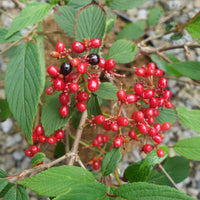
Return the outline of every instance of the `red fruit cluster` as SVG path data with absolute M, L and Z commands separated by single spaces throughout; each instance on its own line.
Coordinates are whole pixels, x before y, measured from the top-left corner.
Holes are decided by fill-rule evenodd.
M 109 139 L 107 135 L 99 134 L 97 134 L 95 139 L 92 140 L 92 147 L 96 147 L 100 148 L 103 144 L 103 143 L 107 143 Z

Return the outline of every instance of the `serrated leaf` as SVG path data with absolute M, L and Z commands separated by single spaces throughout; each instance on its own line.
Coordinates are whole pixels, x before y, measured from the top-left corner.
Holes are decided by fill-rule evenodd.
M 161 69 L 168 74 L 174 76 L 178 77 L 182 75 L 182 74 L 177 71 L 172 66 L 168 66 L 170 65 L 165 61 L 160 59 L 159 56 L 158 56 L 154 54 L 153 54 L 150 56 L 152 61 L 155 63 L 156 63 L 157 67 Z M 181 62 L 179 61 L 175 61 L 175 60 L 174 58 L 173 62 Z M 168 54 L 167 57 L 169 57 Z M 171 58 L 170 58 L 171 60 L 173 59 Z M 171 54 L 170 56 L 172 57 Z
M 172 40 L 178 40 L 182 38 L 183 36 L 183 35 L 179 33 L 177 33 L 173 34 L 170 38 Z
M 11 27 L 6 35 L 6 39 L 8 38 L 16 32 L 22 29 L 35 24 L 42 20 L 48 13 L 53 7 L 54 6 L 46 3 L 36 2 L 30 2 L 21 12 L 19 16 L 14 19 L 11 25 Z
M 78 0 L 69 0 L 68 5 L 69 6 L 73 7 L 73 8 L 77 11 L 81 8 L 85 6 L 90 3 L 91 3 L 91 0 L 80 0 L 82 1 Z
M 21 39 L 22 37 L 21 33 L 19 32 L 18 32 L 14 34 L 10 37 L 6 39 L 5 38 L 6 35 L 8 31 L 8 28 L 0 28 L 0 44 L 5 43 L 13 42 Z
M 42 160 L 43 162 L 46 156 L 44 153 L 40 152 L 39 152 L 35 154 L 32 159 L 31 162 L 32 165 L 37 165 L 37 164 L 42 162 Z
M 78 109 L 74 109 L 72 116 L 72 122 L 73 128 L 78 129 L 78 127 L 82 114 L 79 110 L 78 112 Z
M 88 118 L 91 118 L 91 115 L 98 116 L 96 115 L 102 114 L 98 99 L 96 95 L 92 94 L 91 95 L 88 102 L 87 106 Z
M 54 154 L 55 158 L 58 158 L 64 155 L 65 153 L 65 144 L 62 142 L 58 141 L 54 150 Z
M 136 8 L 142 5 L 146 2 L 149 0 L 139 0 L 141 1 L 135 0 L 122 0 L 124 1 L 120 0 L 106 0 L 106 5 L 116 10 L 125 10 L 129 9 Z
M 112 100 L 116 100 L 118 99 L 116 94 L 118 90 L 116 86 L 115 87 L 112 83 L 106 82 L 100 84 L 98 90 L 93 94 L 95 94 L 101 98 L 104 99 L 108 100 L 108 99 Z
M 18 181 L 18 183 L 23 185 L 29 188 L 35 192 L 39 195 L 44 196 L 56 196 L 65 192 L 73 185 L 83 183 L 94 182 L 95 180 L 92 174 L 88 171 L 82 168 L 73 166 L 62 166 L 58 167 L 53 167 L 34 176 Z
M 114 191 L 114 195 L 124 198 L 127 200 L 141 200 L 145 199 L 152 200 L 194 200 L 193 198 L 186 195 L 186 194 L 167 186 L 160 186 L 143 182 L 143 183 L 137 182 L 139 183 L 135 183 L 125 184 L 121 186 Z
M 92 183 L 81 183 L 76 185 L 72 185 L 66 192 L 67 193 L 62 194 L 59 196 L 54 199 L 56 200 L 81 200 L 79 199 L 90 200 L 103 199 L 104 196 L 106 196 L 106 186 L 103 184 L 98 182 L 94 182 Z
M 200 137 L 193 137 L 191 138 L 190 138 L 178 141 L 174 146 L 174 151 L 175 149 L 176 153 L 180 154 L 180 155 L 185 157 L 189 159 L 200 161 Z
M 152 26 L 157 24 L 162 16 L 163 16 L 164 12 L 162 8 L 156 7 L 151 9 L 150 10 L 150 11 L 148 15 L 148 19 L 147 22 L 149 26 Z
M 62 6 L 58 8 L 58 13 L 57 11 L 54 15 L 54 18 L 55 20 L 64 31 L 65 32 L 69 35 L 72 36 L 74 36 L 74 24 L 75 20 L 74 20 L 76 13 L 75 9 L 73 7 L 66 5 L 68 6 Z
M 194 61 L 184 61 L 186 62 L 172 63 L 168 64 L 169 67 L 171 67 L 178 72 L 183 75 L 192 79 L 196 80 L 200 80 L 200 62 Z
M 4 170 L 0 169 L 0 178 L 4 178 L 7 177 L 7 174 Z
M 196 131 L 200 133 L 200 125 L 199 121 L 200 117 L 200 110 L 190 110 L 185 107 L 177 107 L 176 109 L 178 114 L 179 120 L 181 124 L 188 128 Z
M 90 6 L 85 7 L 81 10 L 79 12 L 76 19 L 75 30 L 76 40 L 81 41 L 82 41 L 83 38 L 88 38 L 92 39 L 94 38 L 98 38 L 102 40 L 105 32 L 106 24 L 106 16 L 105 12 L 102 7 L 99 6 L 95 4 L 88 5 Z M 98 53 L 99 51 L 99 49 L 93 49 L 89 52 L 93 52 Z
M 5 86 L 6 96 L 12 113 L 26 137 L 29 143 L 32 143 L 32 127 L 37 110 L 37 107 L 41 93 L 42 84 L 41 77 L 41 70 L 37 48 L 35 44 L 31 42 L 22 42 L 16 49 L 11 59 L 9 60 L 6 73 L 5 82 Z
M 159 116 L 155 117 L 155 123 L 158 123 L 163 124 L 165 122 L 169 122 L 170 124 L 174 124 L 176 122 L 177 118 L 175 110 L 173 108 L 169 109 L 165 108 L 166 107 L 163 107 L 159 108 Z
M 72 103 L 70 108 L 69 106 L 69 113 L 67 117 L 62 117 L 59 112 L 60 107 L 61 105 L 59 102 L 59 95 L 58 94 L 54 95 L 49 97 L 49 95 L 46 103 L 42 110 L 41 121 L 42 124 L 44 129 L 47 136 L 49 136 L 56 130 L 64 126 L 70 119 L 71 118 L 74 105 L 74 101 L 72 99 Z
M 121 156 L 120 148 L 117 148 L 113 147 L 110 152 L 107 153 L 103 160 L 101 167 L 102 172 L 102 176 L 106 176 L 113 172 L 117 167 L 121 159 L 122 155 Z
M 10 110 L 8 102 L 6 100 L 0 99 L 0 122 L 6 119 L 12 115 L 12 114 Z
M 183 157 L 176 156 L 174 157 L 167 158 L 163 166 L 163 167 L 171 178 L 172 178 L 175 183 L 178 183 L 182 181 L 186 178 L 188 177 L 190 169 L 189 166 L 189 160 L 183 158 Z M 151 183 L 162 185 L 167 185 L 171 186 L 172 184 L 166 176 L 162 171 L 153 170 L 149 177 L 148 178 L 148 182 Z
M 8 183 L 8 179 L 0 179 L 0 192 L 5 188 Z
M 111 13 L 108 8 L 109 7 L 105 7 L 106 12 L 107 16 L 106 25 L 106 33 L 108 33 L 112 31 L 115 25 L 116 19 L 116 15 L 114 15 L 112 11 Z
M 133 42 L 121 39 L 122 40 L 117 40 L 117 41 L 113 43 L 109 51 L 107 59 L 111 58 L 115 60 L 117 64 L 118 63 L 128 63 L 133 61 L 138 49 L 137 48 L 135 44 Z
M 199 16 L 193 20 L 191 24 L 190 22 L 186 27 L 187 30 L 194 39 L 199 38 L 199 34 L 200 24 L 200 16 Z
M 117 40 L 120 39 L 126 38 L 127 39 L 131 39 L 135 40 L 142 36 L 144 34 L 145 24 L 146 26 L 146 21 L 142 20 L 143 21 L 137 21 L 134 23 L 130 23 L 124 26 L 124 27 L 121 32 L 120 31 L 118 35 L 117 36 Z

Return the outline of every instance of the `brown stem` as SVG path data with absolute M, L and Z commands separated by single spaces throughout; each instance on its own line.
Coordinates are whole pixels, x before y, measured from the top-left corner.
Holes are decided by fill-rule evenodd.
M 160 52 L 171 50 L 173 49 L 184 48 L 185 45 L 176 45 L 178 46 L 173 46 L 162 48 L 159 49 Z M 187 45 L 187 47 L 192 49 L 195 48 L 200 48 L 200 45 L 199 44 L 193 45 L 195 44 L 190 44 L 192 45 Z

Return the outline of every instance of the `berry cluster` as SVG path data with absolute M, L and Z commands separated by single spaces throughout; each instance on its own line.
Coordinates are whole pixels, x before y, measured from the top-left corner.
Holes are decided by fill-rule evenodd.
M 95 48 L 100 48 L 101 44 L 101 39 L 95 38 L 91 40 L 87 39 L 83 39 L 83 42 L 77 41 L 72 43 L 71 49 L 66 49 L 64 43 L 58 42 L 56 46 L 56 51 L 51 52 L 52 57 L 59 59 L 68 59 L 69 61 L 62 63 L 59 69 L 52 65 L 48 67 L 47 71 L 51 79 L 52 85 L 46 89 L 46 94 L 50 95 L 53 94 L 55 90 L 60 91 L 59 101 L 61 105 L 59 112 L 62 117 L 68 116 L 69 111 L 69 107 L 71 103 L 71 94 L 74 93 L 76 100 L 76 106 L 81 113 L 87 109 L 85 102 L 89 97 L 89 93 L 94 92 L 98 89 L 99 85 L 99 76 L 98 72 L 110 73 L 112 76 L 117 75 L 114 71 L 110 71 L 115 67 L 116 63 L 114 59 L 110 59 L 106 60 L 106 61 L 97 54 L 93 53 L 89 54 L 90 49 Z M 77 58 L 72 58 L 70 55 L 71 51 L 79 54 Z M 82 57 L 80 54 L 83 53 Z M 85 84 L 87 81 L 87 85 Z

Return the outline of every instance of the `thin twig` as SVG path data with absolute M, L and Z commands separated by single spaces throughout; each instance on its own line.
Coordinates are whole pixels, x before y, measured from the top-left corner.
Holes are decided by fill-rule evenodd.
M 16 6 L 22 10 L 23 8 L 23 4 L 17 0 L 12 0 L 14 4 L 15 2 Z
M 4 14 L 10 18 L 13 19 L 15 18 L 13 17 L 9 14 L 3 10 L 1 9 L 0 8 L 0 12 Z
M 122 185 L 122 183 L 119 177 L 119 175 L 117 170 L 116 168 L 114 172 L 115 176 L 115 177 L 117 181 L 119 184 L 120 185 Z

